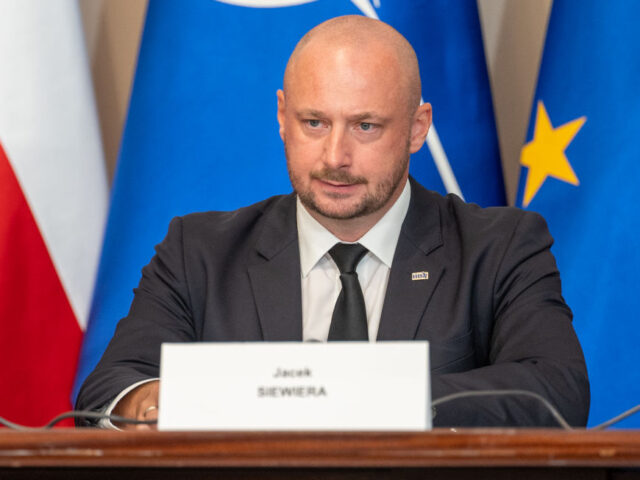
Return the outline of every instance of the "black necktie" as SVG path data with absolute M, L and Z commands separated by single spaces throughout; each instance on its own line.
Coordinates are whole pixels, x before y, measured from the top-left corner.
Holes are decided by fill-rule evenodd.
M 337 340 L 368 340 L 368 328 L 364 298 L 356 271 L 356 266 L 368 250 L 360 244 L 351 244 L 337 243 L 329 252 L 339 269 L 342 288 L 334 309 L 328 338 L 330 341 Z

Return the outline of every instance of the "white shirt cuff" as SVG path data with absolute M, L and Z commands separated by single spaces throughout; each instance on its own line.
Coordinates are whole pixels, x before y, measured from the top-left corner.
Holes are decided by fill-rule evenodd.
M 120 400 L 129 393 L 136 388 L 142 385 L 150 382 L 160 380 L 157 378 L 153 378 L 149 379 L 145 379 L 135 383 L 121 391 L 107 407 L 103 413 L 107 415 L 111 415 L 112 411 Z M 120 431 L 121 429 L 114 425 L 109 418 L 102 418 L 98 423 L 98 427 L 107 429 L 118 430 Z

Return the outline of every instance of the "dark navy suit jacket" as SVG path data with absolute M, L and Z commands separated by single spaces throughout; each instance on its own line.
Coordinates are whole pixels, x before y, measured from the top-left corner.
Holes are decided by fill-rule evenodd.
M 443 197 L 427 190 L 412 180 L 411 202 L 399 238 L 391 270 L 377 340 L 428 340 L 430 345 L 433 399 L 464 390 L 519 389 L 535 392 L 548 399 L 574 425 L 586 425 L 589 405 L 589 387 L 583 355 L 571 323 L 572 315 L 561 295 L 560 278 L 550 248 L 553 241 L 541 216 L 513 208 L 483 208 L 462 202 L 457 196 Z M 197 213 L 174 219 L 163 242 L 156 247 L 156 254 L 144 270 L 128 315 L 122 319 L 100 363 L 84 383 L 77 401 L 77 409 L 100 409 L 126 387 L 142 379 L 159 376 L 160 344 L 166 342 L 217 341 L 302 341 L 301 281 L 294 194 L 274 197 L 237 211 Z M 549 413 L 535 400 L 521 397 L 485 397 L 453 401 L 438 408 L 433 426 L 557 426 Z M 429 272 L 429 280 L 412 280 L 412 272 Z

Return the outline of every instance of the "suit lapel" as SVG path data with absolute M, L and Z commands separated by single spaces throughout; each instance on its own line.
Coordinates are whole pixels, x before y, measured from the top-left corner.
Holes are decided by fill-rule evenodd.
M 414 338 L 426 307 L 445 269 L 432 253 L 442 245 L 442 234 L 439 210 L 428 191 L 411 179 L 412 194 L 410 207 L 404 221 L 394 256 L 378 332 L 378 340 L 405 340 Z M 295 194 L 280 198 L 265 215 L 264 228 L 256 244 L 257 257 L 248 268 L 255 303 L 265 341 L 302 341 L 302 320 L 300 263 L 297 233 Z M 412 279 L 412 273 L 428 272 L 428 279 Z
M 302 341 L 302 319 L 301 296 L 300 263 L 297 236 L 295 196 L 292 194 L 282 198 L 266 213 L 264 227 L 256 245 L 257 259 L 248 269 L 255 302 L 263 334 L 264 341 Z
M 403 224 L 393 260 L 378 333 L 377 340 L 405 340 L 414 339 L 425 309 L 445 269 L 431 253 L 442 245 L 442 234 L 438 206 L 429 198 L 432 194 L 412 180 L 411 184 L 412 192 L 410 206 Z M 428 276 L 426 280 L 424 271 Z

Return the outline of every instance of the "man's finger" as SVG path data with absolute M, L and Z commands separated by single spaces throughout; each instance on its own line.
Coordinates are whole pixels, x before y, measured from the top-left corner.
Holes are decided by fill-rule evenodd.
M 155 403 L 149 404 L 146 402 L 141 404 L 136 419 L 146 421 L 157 420 L 158 416 L 158 407 Z M 140 424 L 136 426 L 136 429 L 141 430 L 156 430 L 157 428 L 155 424 Z

